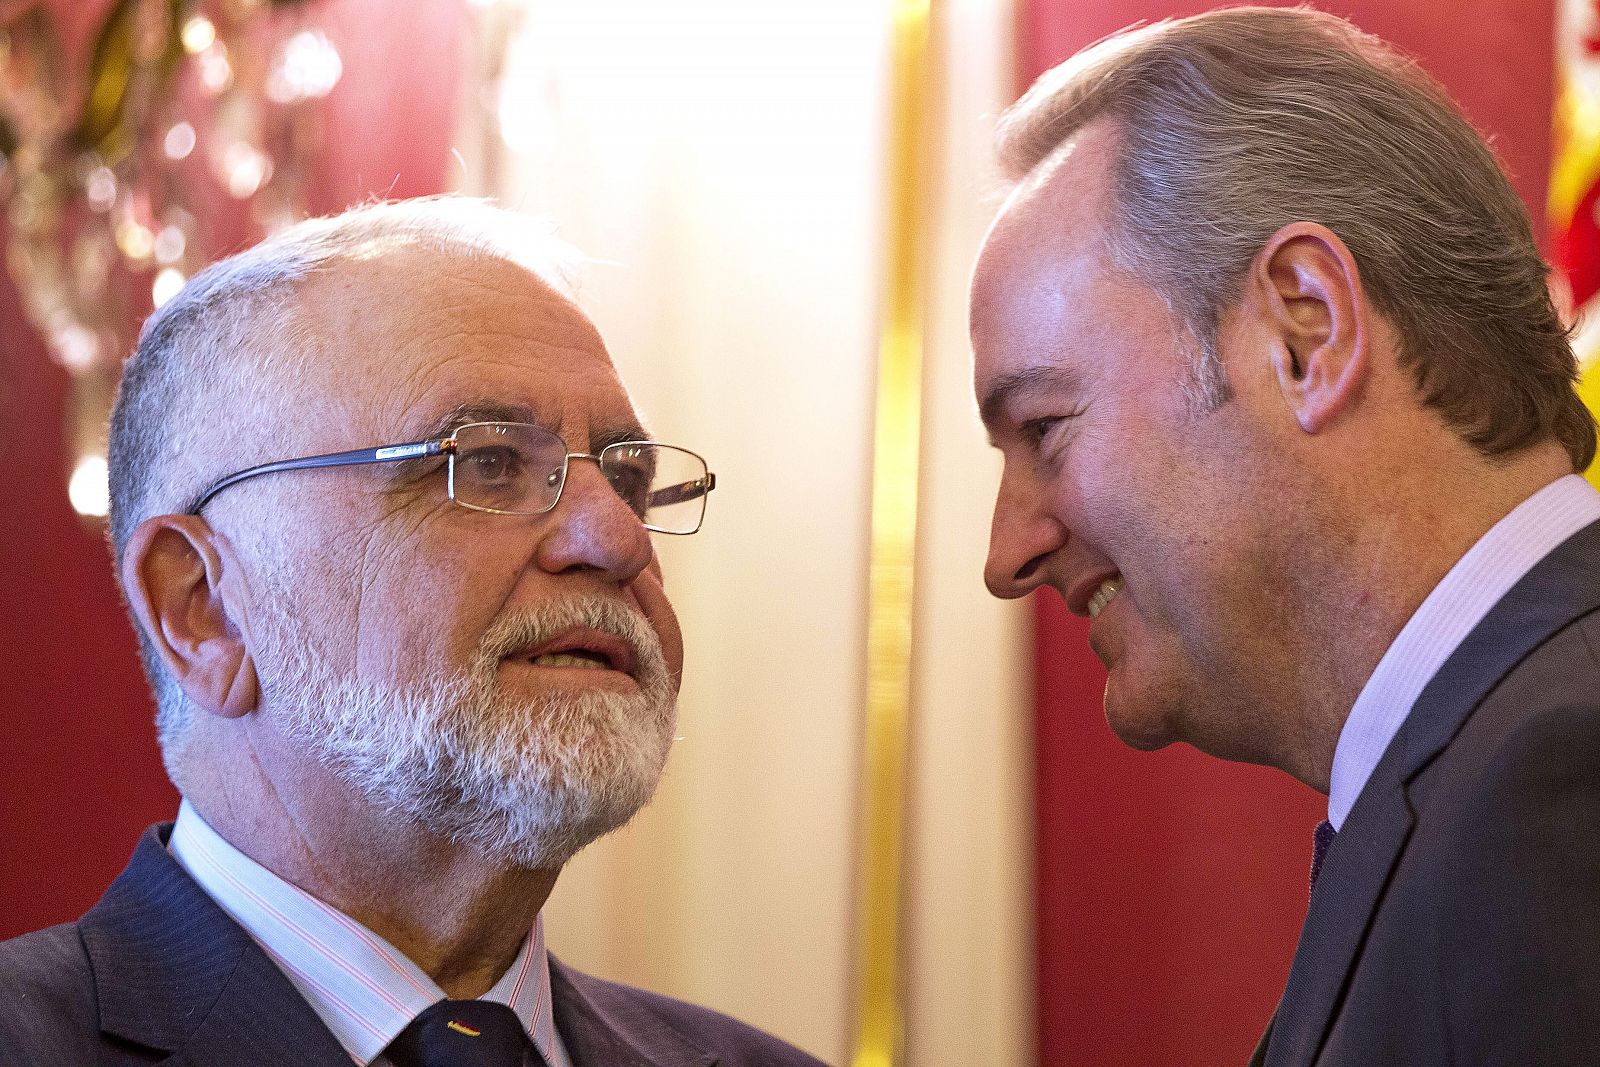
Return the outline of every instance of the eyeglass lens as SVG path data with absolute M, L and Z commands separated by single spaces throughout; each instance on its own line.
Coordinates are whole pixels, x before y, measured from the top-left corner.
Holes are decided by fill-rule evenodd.
M 457 502 L 472 508 L 515 514 L 538 514 L 553 508 L 561 492 L 567 470 L 567 446 L 559 436 L 540 427 L 521 423 L 474 423 L 463 426 L 455 433 L 456 447 L 450 462 L 450 493 Z M 689 533 L 698 529 L 703 518 L 707 488 L 706 464 L 696 455 L 676 447 L 651 443 L 631 442 L 607 447 L 600 454 L 600 468 L 622 500 L 651 528 L 670 533 Z

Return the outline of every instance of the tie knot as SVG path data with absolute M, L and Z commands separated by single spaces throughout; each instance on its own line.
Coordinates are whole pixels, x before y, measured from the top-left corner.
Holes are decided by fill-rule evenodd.
M 495 1002 L 479 1000 L 442 1000 L 420 1013 L 384 1051 L 395 1067 L 523 1067 L 525 1053 L 531 1046 L 519 1019 L 509 1007 Z

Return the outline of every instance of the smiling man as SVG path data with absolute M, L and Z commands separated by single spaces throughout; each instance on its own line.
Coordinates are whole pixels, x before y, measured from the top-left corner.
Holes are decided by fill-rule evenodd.
M 0 945 L 0 1063 L 42 1065 L 151 1063 L 345 1065 L 816 1064 L 812 1058 L 722 1015 L 582 975 L 546 956 L 540 912 L 564 863 L 587 843 L 625 823 L 653 794 L 673 737 L 682 645 L 650 538 L 697 531 L 714 478 L 695 453 L 652 441 L 641 427 L 598 333 L 561 289 L 557 247 L 513 215 L 467 200 L 380 204 L 300 226 L 203 272 L 147 323 L 112 417 L 112 543 L 156 697 L 162 755 L 184 799 L 175 826 L 152 827 L 102 901 L 79 921 Z
M 1048 584 L 1090 622 L 1089 643 L 1108 671 L 1104 710 L 1114 732 L 1137 749 L 1184 741 L 1216 756 L 1276 766 L 1329 796 L 1329 820 L 1319 831 L 1312 901 L 1285 995 L 1255 1057 L 1268 1065 L 1600 1063 L 1600 497 L 1578 475 L 1595 457 L 1595 424 L 1574 392 L 1575 364 L 1522 208 L 1487 148 L 1437 86 L 1409 61 L 1337 19 L 1305 10 L 1234 9 L 1134 30 L 1097 45 L 1045 75 L 1002 122 L 1001 157 L 1016 185 L 985 241 L 971 290 L 976 390 L 983 418 L 1005 461 L 985 579 L 996 596 L 1017 597 Z

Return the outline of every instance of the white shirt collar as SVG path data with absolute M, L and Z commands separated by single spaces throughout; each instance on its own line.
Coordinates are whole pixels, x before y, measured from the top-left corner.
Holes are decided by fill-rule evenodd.
M 358 1065 L 369 1066 L 417 1014 L 446 996 L 443 990 L 401 952 L 368 928 L 251 860 L 214 831 L 185 799 L 181 805 L 168 850 L 217 904 L 247 931 L 290 980 Z M 554 1026 L 548 961 L 543 936 L 541 915 L 508 971 L 482 999 L 505 1004 L 515 1012 L 550 1067 L 572 1067 Z
M 1340 828 L 1372 773 L 1422 691 L 1452 653 L 1486 614 L 1533 566 L 1579 530 L 1600 518 L 1600 494 L 1579 475 L 1564 476 L 1535 493 L 1498 522 L 1463 556 L 1430 593 L 1391 644 L 1358 697 L 1340 733 L 1331 770 L 1328 819 L 1335 829 Z

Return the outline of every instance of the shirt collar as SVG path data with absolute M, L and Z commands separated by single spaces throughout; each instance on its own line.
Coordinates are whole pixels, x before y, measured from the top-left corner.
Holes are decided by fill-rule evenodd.
M 368 1066 L 420 1011 L 447 997 L 443 990 L 401 952 L 368 928 L 250 859 L 217 834 L 185 799 L 181 805 L 169 846 L 171 854 L 232 919 L 239 923 L 282 970 L 357 1064 Z M 548 961 L 540 915 L 510 968 L 481 999 L 504 1003 L 514 1011 L 547 1064 L 570 1065 L 554 1026 Z
M 1474 544 L 1428 595 L 1388 648 L 1351 709 L 1338 740 L 1330 777 L 1328 821 L 1338 830 L 1423 689 L 1462 641 L 1490 610 L 1534 565 L 1580 529 L 1600 519 L 1600 494 L 1576 473 L 1557 479 L 1517 506 Z

